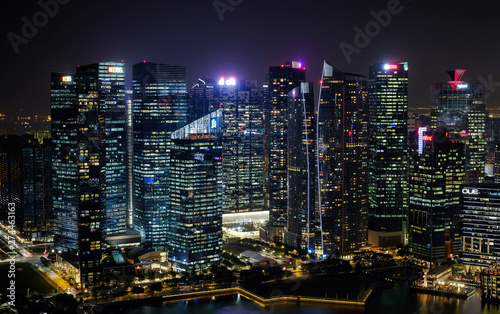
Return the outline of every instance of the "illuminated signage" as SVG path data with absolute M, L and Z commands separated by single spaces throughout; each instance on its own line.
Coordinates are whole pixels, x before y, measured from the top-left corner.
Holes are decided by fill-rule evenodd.
M 418 130 L 418 153 L 421 154 L 423 153 L 424 144 L 423 141 L 424 132 L 427 131 L 427 127 L 419 127 Z
M 463 194 L 478 195 L 479 193 L 480 192 L 476 189 L 472 189 L 464 188 L 463 190 L 462 188 L 462 192 Z
M 424 137 L 423 135 L 423 140 L 426 141 L 432 141 L 432 136 L 426 135 Z
M 70 82 L 72 81 L 72 77 L 70 76 L 63 76 L 62 79 L 63 82 Z
M 398 69 L 398 65 L 396 64 L 385 64 L 384 67 L 385 70 L 396 70 Z
M 466 83 L 460 83 L 455 86 L 459 89 L 464 89 L 468 88 L 468 84 Z
M 212 129 L 216 129 L 217 127 L 217 122 L 216 118 L 211 118 L 210 123 L 210 128 Z
M 218 82 L 218 85 L 235 86 L 236 84 L 236 79 L 233 77 L 229 77 L 231 78 L 226 79 L 223 77 L 221 77 Z
M 124 73 L 123 67 L 109 66 L 108 69 L 108 73 Z

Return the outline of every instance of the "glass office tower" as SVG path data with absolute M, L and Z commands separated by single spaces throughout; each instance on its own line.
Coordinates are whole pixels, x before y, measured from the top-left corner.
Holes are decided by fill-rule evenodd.
M 460 209 L 460 187 L 465 181 L 465 152 L 463 143 L 453 142 L 445 131 L 428 131 L 420 127 L 413 142 L 412 140 L 409 184 L 410 188 L 409 199 L 409 245 L 416 258 L 432 263 L 437 263 L 452 257 L 452 255 L 458 254 L 460 247 L 459 213 Z
M 99 280 L 101 272 L 100 261 L 106 235 L 125 234 L 127 226 L 127 157 L 125 97 L 125 79 L 124 62 L 104 62 L 78 67 L 75 75 L 53 74 L 51 95 L 52 127 L 54 146 L 54 231 L 55 247 L 66 260 L 70 261 L 80 269 L 80 281 L 84 287 Z
M 263 186 L 264 164 L 264 141 L 263 110 L 264 100 L 262 88 L 257 88 L 257 81 L 251 80 L 245 80 L 237 81 L 233 78 L 225 79 L 221 78 L 217 87 L 217 92 L 223 114 L 222 127 L 222 135 L 223 157 L 222 162 L 224 182 L 224 213 L 241 213 L 259 211 L 263 210 L 264 204 Z
M 186 67 L 149 62 L 141 62 L 133 66 L 133 107 L 132 111 L 133 133 L 133 191 L 134 227 L 141 235 L 141 240 L 148 247 L 158 248 L 166 246 L 168 226 L 167 213 L 169 202 L 169 169 L 170 157 L 171 133 L 187 123 L 187 113 L 189 104 L 186 93 Z
M 77 80 L 75 75 L 71 74 L 51 72 L 51 116 L 52 132 L 53 154 L 53 199 L 54 221 L 54 245 L 57 250 L 78 252 L 78 213 L 79 207 L 78 184 L 79 181 L 77 177 L 78 167 L 78 144 L 77 135 L 80 121 L 79 117 L 76 87 Z
M 217 83 L 215 80 L 208 78 L 203 79 L 199 78 L 197 83 L 189 90 L 190 99 L 189 122 L 194 121 L 220 108 L 218 97 L 219 90 L 217 87 Z
M 345 255 L 367 244 L 367 218 L 368 214 L 367 191 L 367 142 L 368 138 L 367 129 L 367 79 L 363 76 L 342 72 L 325 61 L 320 89 L 320 97 L 318 113 L 318 194 L 319 222 L 321 226 L 321 239 L 320 246 L 324 255 Z
M 485 102 L 485 84 L 463 81 L 462 78 L 466 70 L 447 71 L 451 77 L 452 81 L 440 83 L 431 84 L 431 128 L 443 128 L 449 131 L 450 136 L 453 140 L 464 142 L 467 151 L 466 168 L 466 181 L 470 183 L 484 183 L 485 152 L 486 148 L 486 130 L 485 121 L 486 117 Z
M 168 258 L 177 270 L 200 270 L 209 266 L 213 263 L 222 260 L 222 219 L 223 207 L 222 172 L 222 128 L 222 108 L 173 132 L 171 136 L 172 144 L 170 151 L 170 205 L 168 211 L 169 230 L 167 235 L 168 249 Z
M 107 235 L 112 235 L 126 232 L 127 226 L 127 158 L 126 110 L 125 95 L 125 65 L 121 62 L 105 62 L 77 67 L 77 74 L 79 105 L 80 116 L 89 114 L 98 120 L 90 122 L 93 127 L 100 128 L 100 144 L 102 149 L 100 159 L 100 165 L 103 171 L 103 176 L 101 181 L 103 212 L 105 216 L 105 224 L 104 229 Z M 91 141 L 95 139 L 89 139 L 86 132 L 92 135 L 97 134 L 84 129 L 81 135 L 83 141 Z M 88 103 L 95 102 L 97 97 L 98 107 L 88 107 Z M 80 121 L 85 125 L 89 120 Z M 94 117 L 94 111 L 98 116 Z
M 271 225 L 282 227 L 286 226 L 287 205 L 288 201 L 287 192 L 287 171 L 288 133 L 287 96 L 290 91 L 301 83 L 305 81 L 305 68 L 298 62 L 287 62 L 280 66 L 271 66 L 269 69 L 269 83 L 268 87 L 269 95 L 269 103 L 265 113 L 266 125 L 266 164 L 268 167 L 268 175 L 266 193 L 270 199 L 268 201 L 270 213 L 270 219 Z
M 314 107 L 314 95 L 313 84 L 309 82 L 302 82 L 299 86 L 293 89 L 288 93 L 287 108 L 287 119 L 288 123 L 287 138 L 287 221 L 284 233 L 284 240 L 285 244 L 307 251 L 311 253 L 315 252 L 315 241 L 316 225 L 315 221 L 316 193 L 316 160 L 316 119 Z
M 408 151 L 407 136 L 408 106 L 408 63 L 402 62 L 400 63 L 380 63 L 370 66 L 369 74 L 368 115 L 368 185 L 369 221 L 369 230 L 377 232 L 403 232 L 399 235 L 394 235 L 384 241 L 384 246 L 390 246 L 405 242 L 407 230 L 406 222 L 408 203 L 408 178 L 407 155 Z M 380 239 L 381 234 L 375 236 Z
M 500 218 L 500 189 L 498 184 L 479 184 L 463 184 L 461 191 L 461 225 L 462 245 L 460 255 L 463 264 L 481 267 L 488 267 L 500 263 L 500 230 L 498 226 L 498 222 Z

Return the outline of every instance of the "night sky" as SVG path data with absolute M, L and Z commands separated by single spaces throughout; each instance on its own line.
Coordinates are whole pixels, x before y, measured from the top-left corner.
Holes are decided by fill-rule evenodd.
M 145 60 L 187 66 L 189 89 L 198 77 L 234 76 L 240 79 L 255 79 L 262 83 L 270 65 L 279 65 L 288 60 L 301 61 L 307 68 L 307 79 L 316 83 L 320 81 L 322 64 L 325 59 L 343 71 L 368 75 L 368 66 L 379 61 L 409 61 L 410 107 L 427 107 L 429 102 L 429 83 L 449 80 L 446 71 L 457 68 L 468 69 L 464 79 L 470 81 L 490 80 L 489 88 L 491 93 L 486 106 L 492 108 L 500 105 L 500 1 L 445 1 L 401 0 L 399 6 L 395 0 L 327 1 L 216 0 L 171 1 L 167 0 L 100 0 L 58 0 L 67 4 L 59 4 L 59 11 L 44 22 L 40 5 L 35 1 L 4 2 L 2 10 L 2 63 L 0 112 L 15 116 L 21 108 L 23 115 L 50 115 L 50 71 L 74 72 L 76 66 L 103 61 L 126 61 L 127 75 L 130 84 L 132 64 Z M 376 19 L 369 12 L 387 10 L 388 4 L 395 5 L 400 13 L 392 14 L 388 26 L 375 29 L 368 45 L 352 55 L 350 64 L 339 47 L 342 42 L 354 46 L 354 27 L 365 29 L 366 24 Z M 17 54 L 7 37 L 10 32 L 22 37 L 23 17 L 33 22 L 33 15 L 40 17 L 38 33 L 19 45 Z M 223 10 L 224 5 L 233 11 L 217 12 L 214 2 Z

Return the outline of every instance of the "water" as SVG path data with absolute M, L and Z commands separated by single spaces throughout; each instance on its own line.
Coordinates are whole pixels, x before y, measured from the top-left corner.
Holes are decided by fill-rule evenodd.
M 407 282 L 396 283 L 395 288 L 377 292 L 372 298 L 365 309 L 347 306 L 341 306 L 281 305 L 264 308 L 242 297 L 232 296 L 218 298 L 214 300 L 208 299 L 166 304 L 156 307 L 146 306 L 114 312 L 122 314 L 134 314 L 138 313 L 153 314 L 178 314 L 182 313 L 205 314 L 309 314 L 324 314 L 328 313 L 335 314 L 359 314 L 363 313 L 370 314 L 453 314 L 500 314 L 500 305 L 481 304 L 480 289 L 476 289 L 475 295 L 467 300 L 411 293 Z

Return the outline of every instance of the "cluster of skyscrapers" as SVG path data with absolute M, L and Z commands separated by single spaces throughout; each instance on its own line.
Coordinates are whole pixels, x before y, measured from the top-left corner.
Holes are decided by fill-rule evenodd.
M 473 265 L 486 266 L 500 258 L 500 234 L 494 222 L 500 217 L 500 206 L 493 201 L 500 199 L 500 187 L 485 182 L 485 88 L 482 84 L 462 81 L 465 70 L 450 71 L 451 81 L 431 85 L 431 125 L 408 129 L 408 63 L 378 63 L 370 66 L 368 77 L 341 71 L 325 61 L 319 88 L 319 97 L 314 98 L 316 85 L 306 79 L 306 68 L 297 61 L 271 66 L 262 87 L 254 80 L 237 80 L 232 77 L 200 79 L 188 92 L 185 67 L 144 61 L 133 66 L 132 87 L 126 88 L 124 62 L 106 62 L 77 67 L 75 73 L 51 73 L 52 135 L 48 152 L 42 144 L 31 145 L 26 164 L 47 159 L 45 166 L 50 165 L 51 193 L 44 196 L 52 208 L 55 247 L 59 255 L 80 267 L 82 284 L 87 285 L 99 280 L 102 249 L 140 243 L 147 247 L 168 252 L 168 260 L 179 270 L 201 269 L 221 260 L 223 215 L 243 215 L 254 212 L 269 212 L 268 222 L 260 227 L 261 240 L 279 242 L 320 257 L 345 256 L 369 244 L 385 247 L 408 244 L 417 258 L 429 262 L 436 262 L 460 253 Z M 4 152 L 0 157 L 0 167 L 21 171 L 16 159 Z M 1 183 L 3 203 L 13 199 Z M 47 219 L 34 213 L 25 213 L 38 223 Z M 45 189 L 35 184 L 33 190 Z

